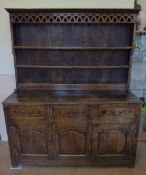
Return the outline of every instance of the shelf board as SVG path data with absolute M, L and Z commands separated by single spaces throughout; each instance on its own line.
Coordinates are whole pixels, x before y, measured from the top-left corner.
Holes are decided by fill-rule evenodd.
M 21 68 L 41 68 L 56 69 L 114 69 L 125 68 L 129 68 L 129 67 L 128 65 L 116 66 L 52 66 L 38 65 L 16 65 L 16 67 Z
M 71 90 L 119 90 L 124 91 L 122 90 L 127 90 L 127 85 L 126 83 L 118 84 L 113 84 L 115 83 L 109 84 L 57 84 L 41 83 L 18 83 L 17 85 L 18 89 L 33 90 L 68 90 L 66 89 Z
M 55 47 L 39 46 L 14 46 L 14 49 L 27 49 L 32 50 L 33 48 L 33 50 L 37 49 L 44 50 L 128 50 L 134 48 L 132 47 Z

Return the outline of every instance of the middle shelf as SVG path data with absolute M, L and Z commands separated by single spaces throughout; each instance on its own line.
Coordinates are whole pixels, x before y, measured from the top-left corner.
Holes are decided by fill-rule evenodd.
M 37 50 L 37 49 L 42 50 L 98 50 L 96 51 L 101 50 L 130 50 L 134 48 L 130 46 L 118 47 L 56 47 L 40 46 L 18 46 L 18 45 L 16 46 L 15 44 L 14 49 L 25 49 L 34 50 L 32 49 Z
M 112 69 L 125 68 L 129 68 L 129 66 L 128 65 L 114 66 L 52 66 L 38 65 L 16 65 L 16 67 L 21 68 L 43 68 L 58 69 Z

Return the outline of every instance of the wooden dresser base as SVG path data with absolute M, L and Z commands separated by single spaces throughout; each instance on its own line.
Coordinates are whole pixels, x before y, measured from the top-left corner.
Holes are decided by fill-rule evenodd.
M 126 95 L 111 93 L 107 94 L 103 93 L 87 92 L 69 92 L 65 94 L 61 91 L 51 92 L 25 93 L 14 93 L 3 102 L 6 120 L 12 164 L 13 168 L 19 164 L 41 166 L 53 166 L 51 165 L 60 166 L 134 166 L 135 160 L 139 122 L 141 102 L 133 94 L 129 93 Z

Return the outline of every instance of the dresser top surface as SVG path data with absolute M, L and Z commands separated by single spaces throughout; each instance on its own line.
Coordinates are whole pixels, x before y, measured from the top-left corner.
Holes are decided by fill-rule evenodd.
M 25 104 L 38 104 L 45 104 L 43 103 L 50 104 L 85 104 L 112 103 L 141 103 L 141 100 L 135 96 L 135 95 L 130 92 L 126 94 L 124 94 L 117 92 L 105 92 L 99 91 L 101 92 L 87 91 L 49 91 L 45 92 L 29 92 L 14 93 L 9 96 L 3 103 L 4 105 L 11 104 L 20 104 L 18 103 Z
M 127 13 L 125 12 L 131 13 L 129 12 L 134 13 L 138 13 L 140 9 L 136 8 L 132 9 L 114 9 L 110 8 L 112 9 L 104 8 L 105 9 L 97 8 L 71 8 L 73 9 L 69 8 L 56 8 L 58 9 L 52 8 L 48 9 L 40 8 L 34 8 L 30 9 L 32 8 L 27 9 L 19 8 L 18 9 L 12 8 L 6 8 L 5 10 L 10 13 L 35 13 L 33 12 L 38 13 L 43 13 L 52 12 L 50 13 L 55 12 L 55 13 L 59 12 L 57 13 L 64 12 L 68 13 L 75 12 L 92 12 L 90 13 L 96 12 L 100 12 L 102 13 L 107 12 L 105 13 L 109 12 L 109 13 L 111 12 L 120 13 L 118 12 L 123 13 Z

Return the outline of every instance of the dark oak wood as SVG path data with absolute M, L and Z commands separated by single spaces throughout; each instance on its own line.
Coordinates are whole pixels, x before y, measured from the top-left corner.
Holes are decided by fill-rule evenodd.
M 119 66 L 47 66 L 33 65 L 16 65 L 17 67 L 28 68 L 54 68 L 69 69 L 73 69 L 74 68 L 81 69 L 79 68 L 84 69 L 97 69 L 95 68 L 104 69 L 108 69 L 112 68 L 110 69 L 115 68 L 128 68 L 128 65 L 121 66 L 123 65 Z
M 121 13 L 113 10 L 113 13 L 106 13 L 100 11 L 92 13 L 87 11 L 88 13 L 83 12 L 79 13 L 78 12 L 70 13 L 65 12 L 63 13 L 28 13 L 10 13 L 10 19 L 12 27 L 13 39 L 13 45 L 15 60 L 17 87 L 22 84 L 28 84 L 32 83 L 35 89 L 39 89 L 38 83 L 42 83 L 41 87 L 45 84 L 51 85 L 58 84 L 58 88 L 62 89 L 59 84 L 71 84 L 71 88 L 68 86 L 65 87 L 70 90 L 79 88 L 77 89 L 88 90 L 81 84 L 88 84 L 94 88 L 97 87 L 97 91 L 100 84 L 100 88 L 103 83 L 103 88 L 108 90 L 114 90 L 115 84 L 127 84 L 127 91 L 129 87 L 129 80 L 131 61 L 130 56 L 134 48 L 133 43 L 133 38 L 137 12 L 135 13 L 129 11 L 129 14 L 125 9 L 125 13 Z M 75 66 L 70 69 L 62 69 L 62 66 Z M 33 65 L 33 69 L 26 69 L 24 66 Z M 47 70 L 43 69 L 41 64 L 47 64 Z M 123 70 L 123 67 L 117 67 L 117 69 L 113 66 L 130 66 Z M 99 67 L 89 67 L 87 71 L 87 66 L 96 66 L 95 65 Z M 107 86 L 110 82 L 111 88 L 109 89 Z M 38 67 L 34 67 L 34 63 L 37 63 Z M 101 68 L 106 68 L 103 70 L 99 69 Z M 24 65 L 22 67 L 17 65 Z M 52 66 L 58 66 L 53 68 Z
M 42 50 L 40 49 L 45 50 L 128 50 L 133 48 L 131 47 L 52 47 L 38 46 L 14 46 L 15 49 L 38 49 Z
M 129 9 L 99 9 L 95 8 L 94 10 L 94 8 L 90 9 L 91 8 L 73 9 L 57 9 L 53 8 L 49 9 L 41 8 L 43 9 L 39 8 L 31 9 L 32 8 L 25 9 L 21 8 L 17 9 L 11 8 L 6 8 L 6 11 L 10 13 L 54 13 L 52 12 L 57 13 L 59 12 L 62 13 L 60 12 L 65 13 L 74 13 L 72 12 L 81 13 L 86 13 L 84 12 L 88 13 L 86 12 L 93 13 L 107 13 L 105 14 L 110 13 L 136 13 L 136 14 L 139 13 L 140 9 L 139 8 Z
M 82 89 L 87 90 L 106 90 L 108 89 L 109 91 L 114 89 L 115 90 L 122 91 L 126 91 L 122 93 L 128 93 L 126 92 L 127 86 L 127 84 L 126 83 L 120 84 L 110 85 L 112 84 L 50 84 L 38 83 L 32 84 L 26 83 L 24 84 L 19 84 L 18 87 L 18 91 L 25 90 L 59 90 L 57 89 L 62 90 L 68 90 L 66 89 L 73 90 L 77 90 L 81 89 L 82 91 Z
M 30 92 L 27 91 L 13 94 L 3 102 L 5 112 L 9 141 L 12 163 L 13 166 L 17 166 L 20 162 L 31 165 L 58 165 L 81 166 L 115 165 L 125 165 L 130 166 L 134 165 L 136 150 L 140 111 L 141 104 L 140 100 L 130 93 L 127 94 L 119 93 L 119 91 L 109 92 L 102 92 L 98 93 L 95 91 L 46 91 L 40 92 L 34 91 Z
M 19 164 L 49 166 L 55 165 L 60 166 L 134 166 L 135 162 L 141 102 L 136 96 L 129 92 L 129 86 L 132 56 L 134 45 L 135 28 L 137 15 L 139 10 L 133 9 L 46 9 L 7 9 L 10 16 L 10 20 L 12 39 L 12 46 L 15 64 L 17 87 L 15 92 L 6 99 L 3 103 L 7 128 L 12 166 L 16 168 Z

